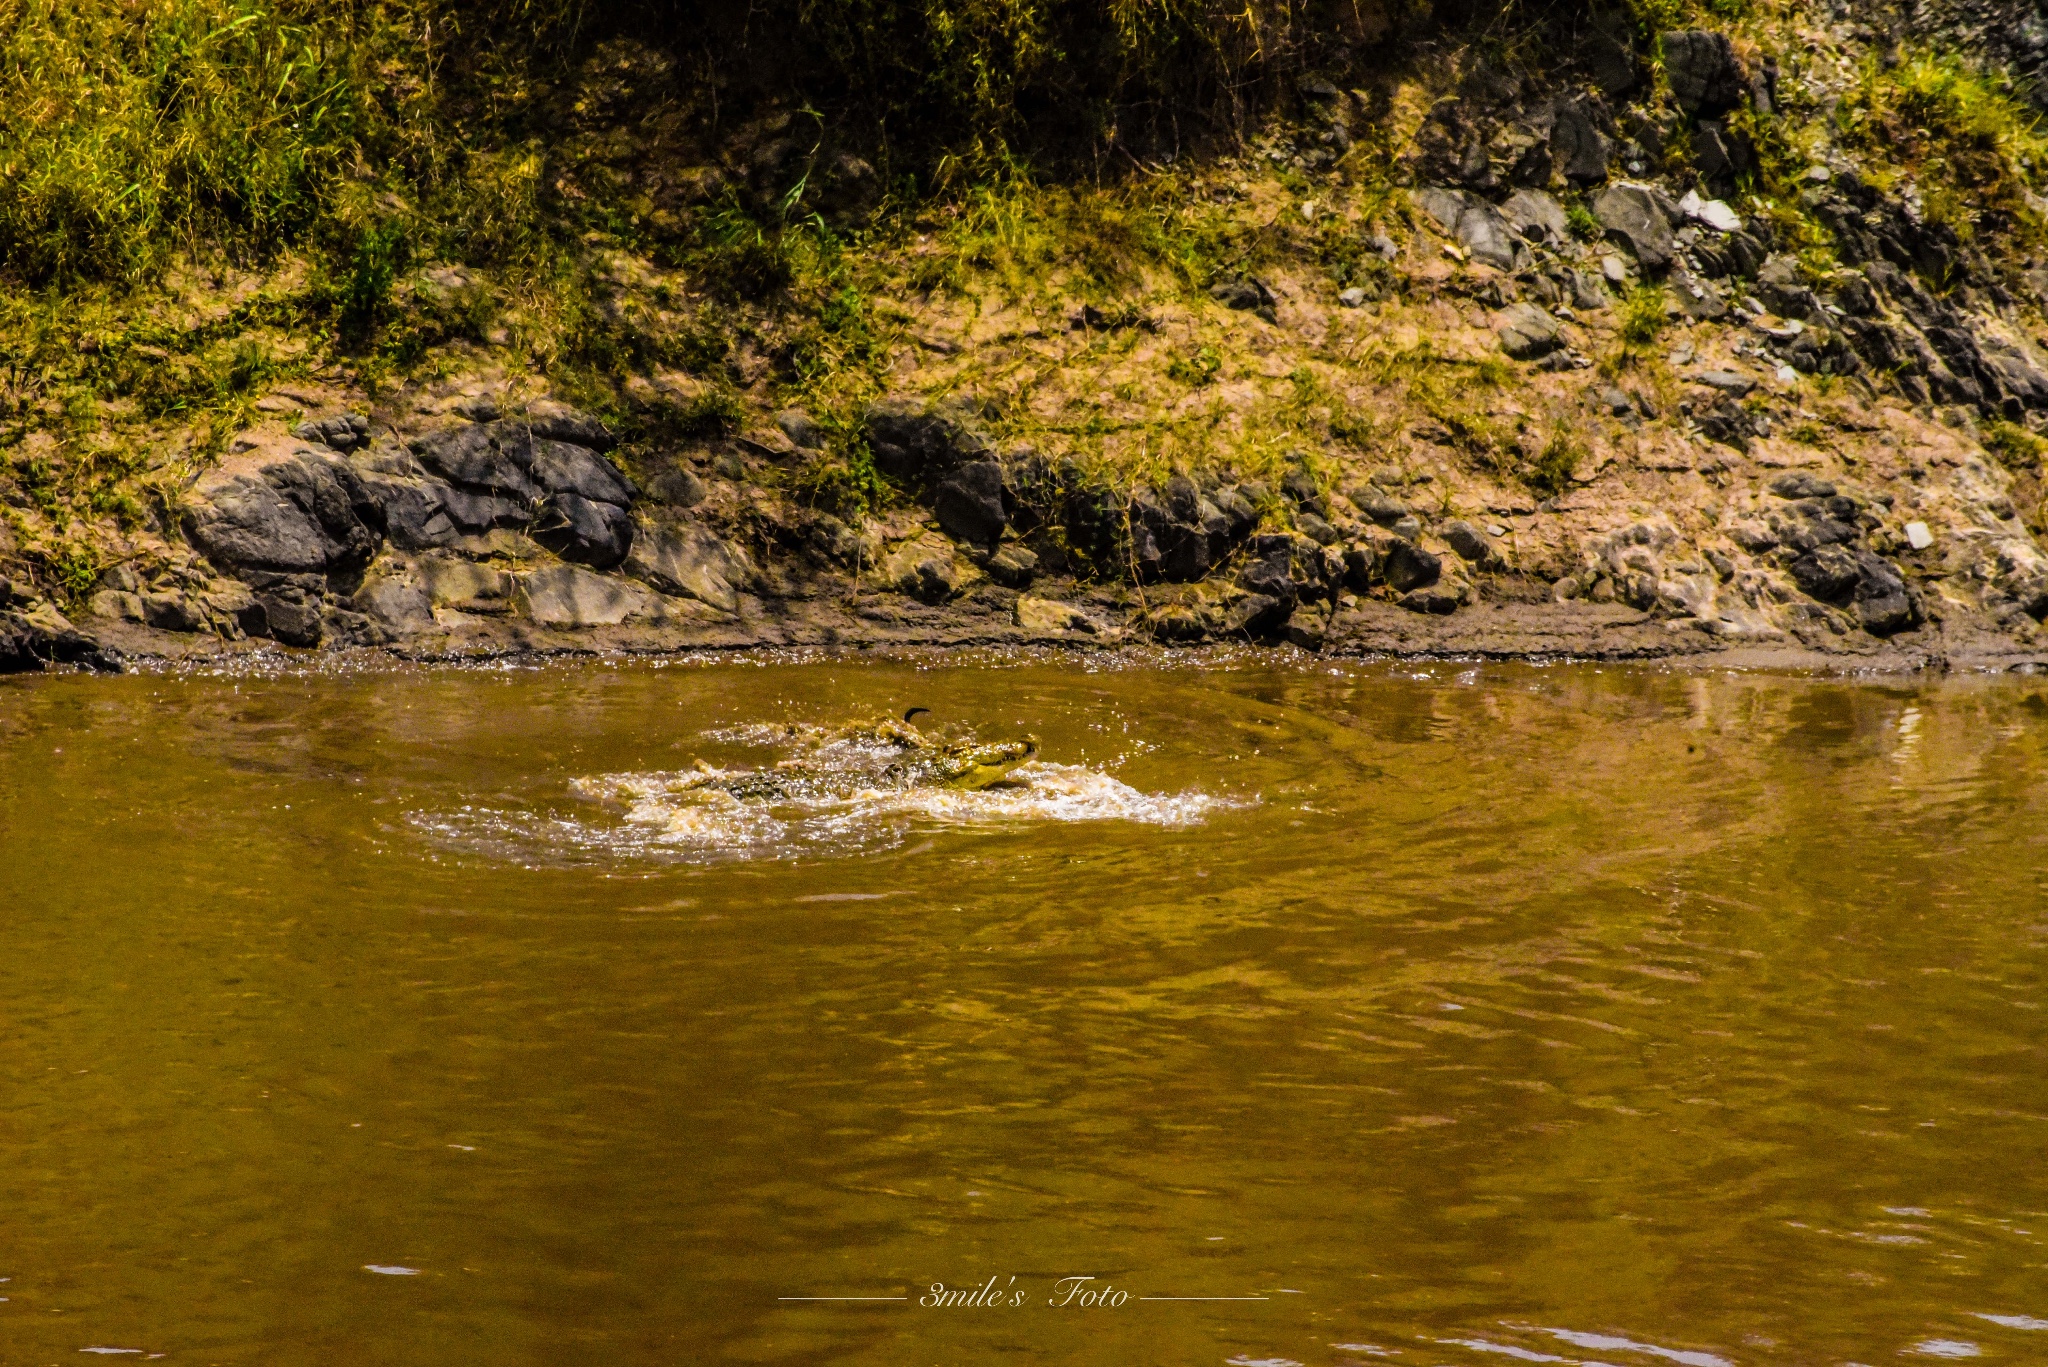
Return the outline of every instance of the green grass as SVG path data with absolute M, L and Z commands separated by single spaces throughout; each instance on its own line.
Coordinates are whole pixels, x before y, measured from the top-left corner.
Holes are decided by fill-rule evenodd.
M 1911 176 L 1921 189 L 1928 218 L 1949 224 L 1967 241 L 1989 220 L 2024 241 L 2040 241 L 2043 224 L 2027 199 L 2048 173 L 2048 139 L 2039 114 L 2006 77 L 1989 74 L 1953 53 L 1918 50 L 1890 69 L 1874 58 L 1866 63 L 1839 114 L 1848 144 L 1880 163 L 1876 180 L 1882 185 Z

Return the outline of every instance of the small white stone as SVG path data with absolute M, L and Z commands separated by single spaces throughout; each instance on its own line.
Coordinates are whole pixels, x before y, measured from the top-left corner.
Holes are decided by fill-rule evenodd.
M 1338 299 L 1343 306 L 1349 308 L 1359 308 L 1365 301 L 1365 291 L 1359 287 L 1351 287 L 1340 292 Z
M 1733 208 L 1721 200 L 1712 200 L 1705 203 L 1695 216 L 1704 224 L 1718 232 L 1730 233 L 1742 230 L 1743 221 Z
M 1790 365 L 1780 365 L 1776 372 L 1776 379 L 1781 383 L 1791 383 L 1797 380 L 1797 372 Z
M 1931 547 L 1935 538 L 1926 523 L 1917 521 L 1907 523 L 1904 529 L 1908 543 L 1914 550 L 1923 550 Z
M 1497 538 L 1506 536 L 1509 530 L 1505 525 L 1497 524 L 1491 524 L 1486 528 L 1489 534 Z
M 1603 275 L 1609 283 L 1619 286 L 1625 283 L 1627 278 L 1627 268 L 1619 256 L 1609 255 L 1602 258 L 1601 267 Z

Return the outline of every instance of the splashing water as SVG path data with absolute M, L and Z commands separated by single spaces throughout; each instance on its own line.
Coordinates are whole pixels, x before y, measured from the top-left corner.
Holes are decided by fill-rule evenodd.
M 1119 821 L 1170 828 L 1198 825 L 1213 812 L 1246 804 L 1197 791 L 1152 795 L 1085 766 L 1032 762 L 1015 769 L 1003 785 L 972 792 L 948 787 L 857 786 L 826 792 L 793 791 L 770 798 L 743 798 L 699 784 L 734 772 L 716 769 L 610 774 L 572 780 L 571 794 L 617 813 L 615 821 L 471 807 L 453 814 L 415 814 L 413 823 L 448 843 L 501 857 L 592 858 L 638 856 L 708 862 L 845 854 L 898 845 L 921 828 L 993 829 L 1025 823 Z M 878 748 L 843 742 L 813 750 L 807 758 L 853 766 L 875 757 Z

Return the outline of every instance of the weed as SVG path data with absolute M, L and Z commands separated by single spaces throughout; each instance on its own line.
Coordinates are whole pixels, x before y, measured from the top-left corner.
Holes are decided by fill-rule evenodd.
M 1603 234 L 1602 226 L 1580 197 L 1574 195 L 1566 200 L 1564 206 L 1567 226 L 1572 235 L 1582 241 L 1598 241 Z
M 1666 326 L 1667 295 L 1661 287 L 1644 284 L 1632 288 L 1621 301 L 1619 334 L 1625 347 L 1640 348 L 1654 344 Z
M 1569 489 L 1573 470 L 1585 454 L 1584 448 L 1568 427 L 1561 424 L 1554 428 L 1545 443 L 1523 471 L 1523 480 L 1533 492 L 1549 499 L 1559 496 Z
M 2001 420 L 1994 420 L 1984 425 L 1981 442 L 2005 467 L 2015 470 L 2035 469 L 2041 465 L 2043 455 L 2048 452 L 2048 441 L 2019 425 Z
M 1203 345 L 1188 355 L 1175 357 L 1167 366 L 1166 372 L 1169 377 L 1194 387 L 1206 386 L 1216 379 L 1222 369 L 1222 356 L 1213 346 Z
M 745 417 L 746 407 L 734 392 L 723 386 L 714 386 L 679 406 L 675 412 L 673 426 L 678 435 L 699 438 L 726 435 L 738 430 Z

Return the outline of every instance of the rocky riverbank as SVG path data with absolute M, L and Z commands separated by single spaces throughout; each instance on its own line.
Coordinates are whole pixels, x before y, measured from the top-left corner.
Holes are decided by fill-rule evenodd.
M 126 659 L 376 647 L 423 659 L 518 652 L 844 644 L 1247 642 L 1390 655 L 1686 658 L 1882 669 L 2034 666 L 2048 660 L 2043 452 L 2048 450 L 2048 269 L 2022 253 L 1993 258 L 1993 224 L 1930 211 L 1935 186 L 1872 171 L 1837 113 L 1862 62 L 1896 41 L 1843 11 L 1793 19 L 1774 52 L 1708 29 L 1667 30 L 1645 45 L 1625 26 L 1596 27 L 1575 66 L 1539 75 L 1474 60 L 1451 66 L 1390 166 L 1399 186 L 1363 183 L 1353 149 L 1385 139 L 1386 101 L 1322 78 L 1303 79 L 1296 116 L 1182 184 L 1232 221 L 1312 233 L 1317 252 L 1269 250 L 1194 292 L 1133 275 L 1109 298 L 1098 286 L 902 288 L 865 303 L 865 390 L 827 410 L 792 402 L 771 308 L 734 302 L 714 282 L 613 253 L 602 308 L 651 331 L 724 324 L 738 340 L 715 366 L 650 366 L 626 377 L 608 410 L 575 407 L 500 338 L 453 341 L 409 380 L 312 371 L 256 398 L 247 424 L 132 515 L 94 525 L 89 583 L 24 570 L 0 583 L 0 668 L 116 668 Z M 423 309 L 468 286 L 461 270 L 437 265 L 401 285 L 399 304 Z M 1 558 L 45 535 L 47 515 L 13 483 Z M 760 161 L 752 134 L 730 154 Z

